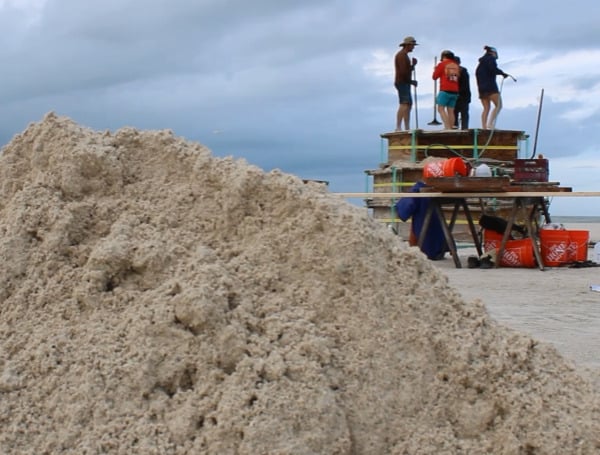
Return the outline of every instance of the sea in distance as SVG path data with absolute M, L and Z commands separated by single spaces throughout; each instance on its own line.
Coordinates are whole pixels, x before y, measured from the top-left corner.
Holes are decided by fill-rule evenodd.
M 551 215 L 552 222 L 559 223 L 567 224 L 572 223 L 581 223 L 585 224 L 600 223 L 600 216 L 557 216 Z

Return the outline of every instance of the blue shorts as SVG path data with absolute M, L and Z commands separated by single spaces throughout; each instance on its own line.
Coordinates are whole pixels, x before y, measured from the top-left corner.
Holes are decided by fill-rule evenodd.
M 458 97 L 458 93 L 442 91 L 438 93 L 436 101 L 438 105 L 446 107 L 454 108 L 456 104 Z
M 399 84 L 395 84 L 395 86 L 398 92 L 399 99 L 399 103 L 402 104 L 412 104 L 411 88 L 411 84 L 405 83 L 401 83 Z

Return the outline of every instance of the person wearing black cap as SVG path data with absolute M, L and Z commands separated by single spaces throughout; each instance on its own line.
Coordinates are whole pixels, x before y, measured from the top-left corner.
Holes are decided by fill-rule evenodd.
M 484 45 L 485 54 L 479 59 L 479 63 L 476 69 L 476 77 L 479 95 L 483 108 L 481 116 L 482 126 L 483 129 L 493 129 L 495 125 L 496 119 L 502 107 L 502 102 L 500 92 L 495 78 L 500 75 L 505 78 L 509 75 L 502 70 L 497 65 L 498 54 L 495 47 Z M 490 115 L 491 103 L 494 107 Z
M 455 108 L 455 115 L 454 128 L 457 129 L 467 130 L 469 127 L 469 105 L 471 101 L 470 76 L 467 69 L 461 65 L 461 61 L 460 57 L 455 55 L 455 60 L 458 65 L 460 70 L 459 81 L 459 94 Z
M 413 102 L 411 94 L 411 86 L 417 86 L 417 81 L 412 78 L 413 70 L 418 61 L 414 57 L 411 59 L 408 54 L 413 51 L 415 46 L 418 45 L 415 38 L 411 36 L 407 36 L 399 45 L 402 49 L 395 54 L 395 78 L 394 85 L 398 91 L 399 101 L 399 107 L 397 112 L 396 127 L 396 131 L 401 131 L 403 125 L 406 130 L 410 130 L 410 114 Z

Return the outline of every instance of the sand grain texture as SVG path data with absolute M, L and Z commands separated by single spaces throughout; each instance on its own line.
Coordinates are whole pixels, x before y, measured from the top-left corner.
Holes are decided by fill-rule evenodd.
M 366 217 L 364 210 L 345 203 L 318 185 L 304 184 L 299 178 L 276 171 L 266 172 L 241 160 L 213 157 L 206 147 L 177 138 L 167 131 L 139 131 L 126 127 L 114 133 L 93 131 L 52 113 L 14 138 L 0 156 L 0 453 L 239 454 L 594 454 L 600 452 L 599 396 L 554 349 L 494 323 L 481 303 L 465 303 L 442 272 L 380 225 Z

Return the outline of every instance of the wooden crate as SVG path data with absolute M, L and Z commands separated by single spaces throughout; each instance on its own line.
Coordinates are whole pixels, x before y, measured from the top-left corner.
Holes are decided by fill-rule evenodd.
M 548 182 L 549 178 L 549 165 L 547 159 L 514 159 L 514 180 L 517 182 Z

